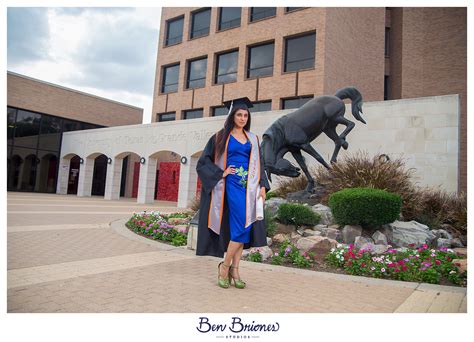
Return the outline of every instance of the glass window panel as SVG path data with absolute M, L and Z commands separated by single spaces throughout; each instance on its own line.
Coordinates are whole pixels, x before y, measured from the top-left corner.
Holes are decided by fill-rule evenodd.
M 167 31 L 166 41 L 165 45 L 170 45 L 179 43 L 182 41 L 183 29 L 184 17 L 180 18 L 176 19 L 169 21 L 168 20 Z
M 254 107 L 250 108 L 251 112 L 258 112 L 267 111 L 271 111 L 271 101 L 263 101 L 254 103 L 253 104 Z
M 56 180 L 56 176 L 58 167 L 58 153 L 47 151 L 38 150 L 37 156 L 40 161 L 37 167 L 37 175 L 35 187 L 35 191 L 46 193 L 55 193 Z
M 241 14 L 242 8 L 240 7 L 223 7 L 219 9 L 221 10 L 220 11 L 219 30 L 231 28 L 240 26 L 241 18 Z
M 276 7 L 251 7 L 250 21 L 254 21 L 262 19 L 268 17 L 277 15 L 276 14 Z
M 207 68 L 207 58 L 191 61 L 189 62 L 188 75 L 187 88 L 195 88 L 204 87 L 205 83 Z
M 163 68 L 163 77 L 162 92 L 165 93 L 177 91 L 178 87 L 179 65 L 178 63 L 177 65 L 166 67 Z
M 223 116 L 228 115 L 228 108 L 224 106 L 219 106 L 221 107 L 214 107 L 212 110 L 212 115 L 215 116 Z
M 235 81 L 237 80 L 237 71 L 238 51 L 234 51 L 232 52 L 218 55 L 217 62 L 216 83 L 225 83 Z
M 192 14 L 192 25 L 190 38 L 194 38 L 202 36 L 209 34 L 210 22 L 211 13 L 211 9 L 207 9 L 202 11 L 196 12 Z
M 316 36 L 315 33 L 312 34 L 294 38 L 289 38 L 286 40 L 285 59 L 285 71 L 296 71 L 302 69 L 310 68 L 314 67 L 315 55 L 315 38 Z
M 13 141 L 15 125 L 15 118 L 17 110 L 13 108 L 7 107 L 7 143 L 12 145 Z
M 54 117 L 47 115 L 43 115 L 41 122 L 40 134 L 39 141 L 39 148 L 47 150 L 54 150 L 56 151 L 60 149 L 61 126 L 62 122 L 61 118 Z
M 18 110 L 17 117 L 15 132 L 15 145 L 26 147 L 36 148 L 37 146 L 39 130 L 41 116 L 42 115 L 22 110 Z
M 157 114 L 158 116 L 158 120 L 159 122 L 174 121 L 176 118 L 176 113 L 174 112 L 171 112 L 167 113 L 161 113 Z
M 289 12 L 297 10 L 301 8 L 304 8 L 302 7 L 286 7 L 286 12 Z
M 197 109 L 199 110 L 193 110 L 185 111 L 184 114 L 184 119 L 189 119 L 202 118 L 203 116 L 203 110 L 201 109 Z
M 311 100 L 314 97 L 312 96 L 306 96 L 302 97 L 286 99 L 283 99 L 282 108 L 283 109 L 292 109 L 299 108 L 307 102 Z
M 63 132 L 74 131 L 83 129 L 82 128 L 81 123 L 77 121 L 63 119 Z
M 273 73 L 274 47 L 274 43 L 266 44 L 249 48 L 249 68 L 248 72 L 247 77 L 252 77 L 272 75 Z

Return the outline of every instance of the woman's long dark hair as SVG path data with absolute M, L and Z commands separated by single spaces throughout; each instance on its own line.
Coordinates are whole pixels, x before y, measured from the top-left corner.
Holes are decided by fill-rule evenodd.
M 216 159 L 220 157 L 223 153 L 225 149 L 225 145 L 230 133 L 235 125 L 234 121 L 235 113 L 241 108 L 234 108 L 228 116 L 224 124 L 224 128 L 217 132 L 216 137 Z M 248 114 L 248 120 L 246 124 L 243 129 L 250 132 L 251 122 L 251 118 L 250 111 L 247 110 Z

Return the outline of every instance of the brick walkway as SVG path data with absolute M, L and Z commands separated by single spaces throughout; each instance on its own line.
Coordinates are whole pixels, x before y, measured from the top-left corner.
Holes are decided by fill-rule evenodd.
M 74 196 L 16 193 L 8 193 L 8 266 L 7 283 L 8 291 L 7 312 L 181 312 L 189 313 L 204 312 L 271 312 L 280 313 L 363 312 L 467 312 L 466 289 L 462 288 L 383 280 L 310 271 L 241 261 L 241 276 L 248 283 L 245 290 L 219 288 L 216 284 L 217 263 L 221 260 L 211 257 L 196 257 L 193 251 L 167 245 L 138 236 L 126 229 L 124 224 L 133 211 L 150 210 L 177 211 L 171 202 L 157 202 L 153 205 L 137 205 L 134 200 L 106 201 L 101 198 L 81 198 Z

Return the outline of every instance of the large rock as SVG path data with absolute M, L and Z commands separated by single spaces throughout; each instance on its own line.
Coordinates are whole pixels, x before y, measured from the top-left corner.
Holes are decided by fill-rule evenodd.
M 425 244 L 429 244 L 436 239 L 436 235 L 431 232 L 428 226 L 419 223 L 415 221 L 404 222 L 402 221 L 393 221 L 395 222 L 385 225 L 384 226 L 384 233 L 387 237 L 390 244 L 397 247 L 409 247 L 410 244 L 414 244 L 415 246 L 419 246 Z M 389 234 L 385 234 L 386 231 Z
M 313 226 L 312 229 L 318 231 L 323 232 L 323 228 L 324 229 L 328 228 L 328 226 L 323 224 L 320 224 Z
M 321 204 L 317 204 L 312 207 L 312 210 L 316 213 L 321 217 L 320 222 L 320 224 L 331 225 L 333 222 L 333 216 L 330 208 Z
M 452 247 L 455 247 L 460 248 L 464 247 L 463 243 L 462 243 L 461 239 L 457 238 L 455 238 L 451 240 Z
M 386 236 L 381 232 L 378 230 L 372 235 L 372 239 L 373 239 L 375 244 L 377 244 L 388 245 L 388 241 Z
M 343 242 L 347 244 L 351 244 L 354 243 L 355 239 L 357 236 L 361 236 L 362 232 L 362 227 L 357 225 L 346 225 L 342 230 L 342 238 Z
M 332 228 L 323 228 L 322 231 L 322 236 L 327 237 L 334 240 L 341 241 L 342 241 L 342 237 L 341 230 Z
M 290 240 L 290 235 L 288 234 L 277 234 L 273 236 L 272 240 L 277 243 L 281 243 L 286 240 Z
M 452 239 L 452 235 L 450 233 L 443 229 L 440 229 L 436 230 L 431 230 L 438 238 L 447 239 Z
M 459 271 L 460 275 L 461 274 L 467 271 L 467 259 L 453 259 L 452 262 L 454 265 L 458 267 Z
M 268 237 L 267 238 L 267 246 L 271 247 L 269 246 L 271 246 L 273 241 L 272 242 L 272 238 Z
M 256 252 L 258 250 L 262 256 L 262 261 L 266 261 L 268 259 L 272 256 L 273 256 L 273 252 L 271 248 L 267 246 L 263 246 L 265 247 L 253 247 L 249 249 L 245 249 L 243 250 L 241 258 L 246 257 L 252 252 Z
M 301 238 L 297 241 L 296 246 L 301 252 L 313 252 L 318 259 L 324 258 L 331 250 L 331 249 L 336 247 L 338 243 L 336 240 L 330 239 L 325 237 L 317 236 L 313 236 L 311 237 L 305 237 Z
M 461 256 L 467 258 L 467 248 L 454 248 L 453 250 L 456 255 Z
M 272 198 L 271 198 L 265 201 L 265 209 L 273 216 L 277 214 L 279 206 L 284 203 L 288 203 L 288 201 L 282 198 L 276 197 Z
M 296 226 L 292 225 L 286 225 L 281 223 L 277 223 L 277 226 L 275 232 L 277 234 L 283 233 L 284 234 L 291 234 L 291 233 L 296 231 Z
M 303 237 L 314 236 L 320 236 L 323 234 L 319 231 L 317 231 L 310 229 L 305 229 L 303 232 Z
M 364 246 L 365 246 L 366 247 L 363 249 L 367 249 L 368 246 L 366 246 L 365 245 L 369 245 L 371 248 L 374 244 L 374 241 L 370 238 L 365 237 L 361 236 L 356 236 L 355 239 L 354 243 L 354 247 L 357 249 L 361 249 Z
M 372 250 L 375 254 L 380 255 L 386 253 L 388 249 L 388 246 L 383 244 L 375 244 L 374 246 L 373 244 Z
M 450 248 L 451 246 L 451 240 L 449 239 L 442 238 L 438 238 L 437 241 L 437 247 L 440 248 L 444 247 L 445 248 Z

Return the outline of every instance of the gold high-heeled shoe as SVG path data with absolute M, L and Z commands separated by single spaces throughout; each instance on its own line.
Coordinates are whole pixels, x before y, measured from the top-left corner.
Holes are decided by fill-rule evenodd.
M 232 269 L 238 269 L 238 267 L 231 266 L 229 272 L 229 280 L 230 284 L 232 284 L 232 280 L 231 282 L 232 278 L 234 282 L 234 286 L 239 289 L 243 289 L 246 287 L 246 283 L 239 278 L 240 279 L 235 279 L 233 275 L 232 274 Z
M 223 288 L 229 288 L 230 284 L 229 283 L 229 277 L 223 278 L 221 278 L 220 273 L 220 268 L 221 264 L 229 268 L 230 266 L 231 265 L 226 265 L 223 261 L 218 264 L 218 286 L 222 287 Z

